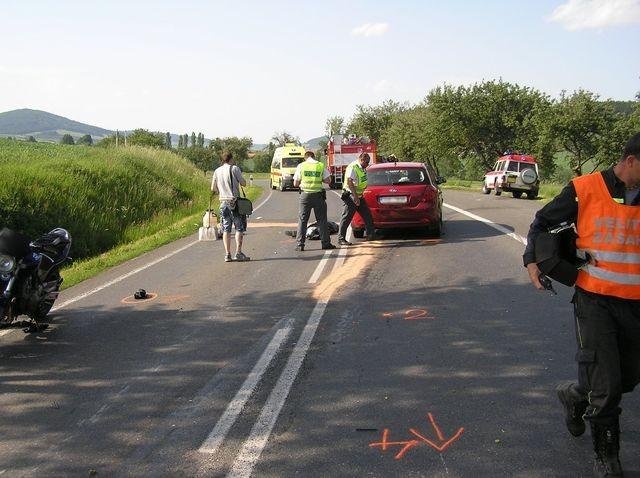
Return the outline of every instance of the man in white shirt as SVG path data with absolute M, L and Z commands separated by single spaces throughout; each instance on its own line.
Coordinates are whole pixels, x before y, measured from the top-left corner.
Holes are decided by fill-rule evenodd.
M 222 158 L 223 164 L 214 171 L 212 180 L 211 189 L 214 192 L 218 192 L 220 203 L 220 214 L 223 232 L 223 241 L 225 252 L 225 262 L 232 262 L 232 257 L 230 251 L 230 237 L 232 224 L 235 226 L 236 234 L 235 233 L 236 252 L 233 259 L 240 262 L 249 261 L 250 257 L 246 256 L 242 251 L 243 237 L 247 227 L 247 220 L 246 215 L 239 215 L 235 209 L 236 203 L 236 198 L 239 197 L 239 186 L 246 186 L 246 182 L 239 167 L 234 164 L 231 152 L 225 152 Z

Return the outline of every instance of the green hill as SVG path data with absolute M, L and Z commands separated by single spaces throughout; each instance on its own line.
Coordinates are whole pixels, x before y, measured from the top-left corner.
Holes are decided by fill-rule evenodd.
M 37 140 L 52 141 L 58 141 L 63 135 L 68 133 L 75 137 L 79 137 L 89 133 L 95 140 L 111 135 L 113 131 L 86 124 L 71 120 L 67 118 L 43 111 L 28 109 L 20 109 L 16 110 L 0 113 L 0 136 L 12 136 L 21 137 L 34 136 Z

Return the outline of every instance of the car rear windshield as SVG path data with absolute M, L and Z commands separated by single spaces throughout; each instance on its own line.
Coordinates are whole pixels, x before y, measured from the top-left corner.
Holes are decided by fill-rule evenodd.
M 304 161 L 304 158 L 300 157 L 291 157 L 287 158 L 283 158 L 282 161 L 282 167 L 287 168 L 294 168 L 300 163 Z
M 525 169 L 534 169 L 535 167 L 533 163 L 523 162 L 514 161 L 510 161 L 508 167 L 508 171 L 516 172 L 520 172 L 524 170 Z
M 425 170 L 418 168 L 400 168 L 396 169 L 379 169 L 366 172 L 368 185 L 380 186 L 381 185 L 415 184 L 431 184 Z

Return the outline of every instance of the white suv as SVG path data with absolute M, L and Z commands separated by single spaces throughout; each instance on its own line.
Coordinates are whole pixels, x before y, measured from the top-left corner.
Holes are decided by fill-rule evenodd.
M 495 165 L 493 170 L 486 173 L 483 182 L 482 192 L 489 195 L 492 189 L 498 197 L 503 191 L 512 192 L 514 198 L 520 198 L 523 192 L 527 194 L 527 199 L 535 199 L 539 191 L 539 175 L 538 166 L 534 157 L 525 155 L 515 154 L 509 154 L 499 158 Z

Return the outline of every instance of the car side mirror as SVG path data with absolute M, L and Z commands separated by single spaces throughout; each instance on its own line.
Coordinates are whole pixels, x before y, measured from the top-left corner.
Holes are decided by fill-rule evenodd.
M 446 178 L 445 178 L 442 176 L 437 176 L 436 179 L 436 184 L 439 184 L 446 183 Z

